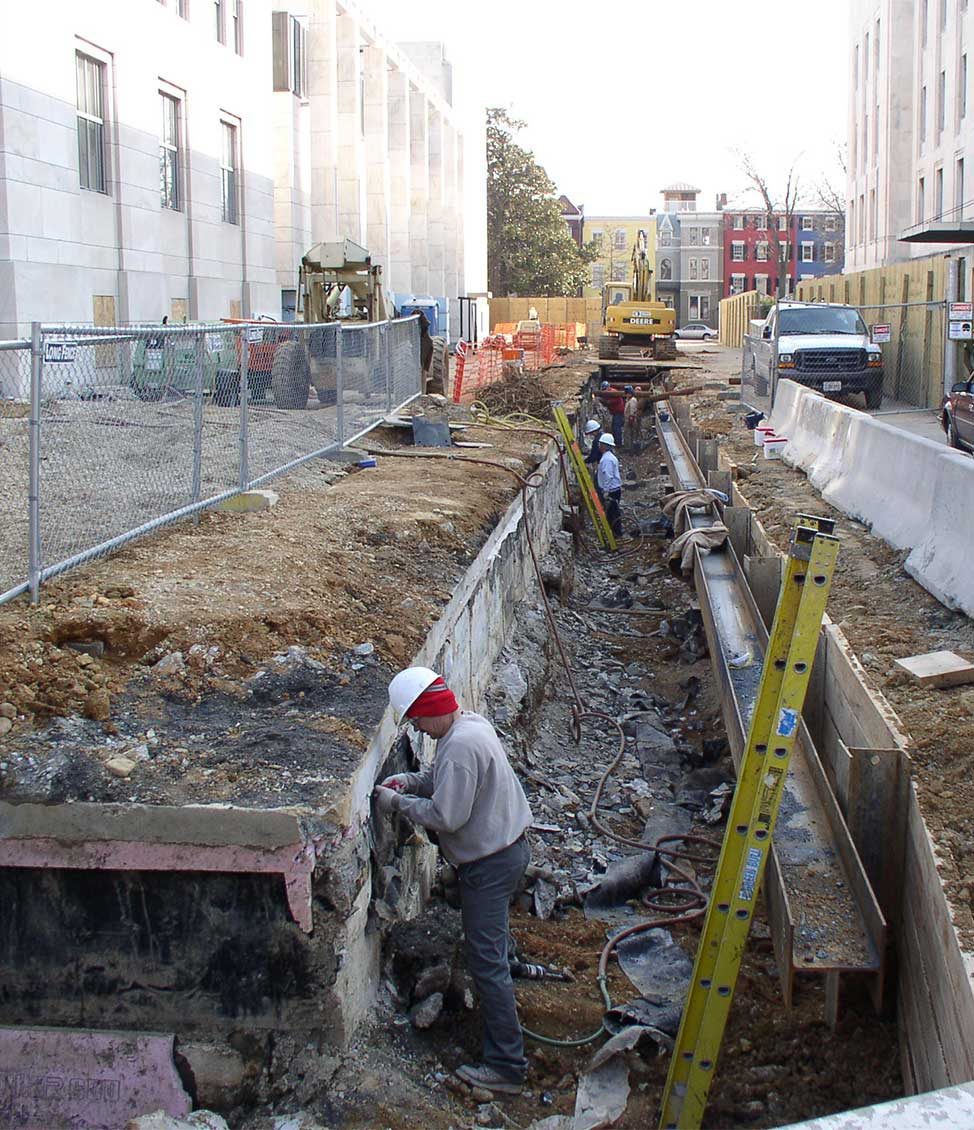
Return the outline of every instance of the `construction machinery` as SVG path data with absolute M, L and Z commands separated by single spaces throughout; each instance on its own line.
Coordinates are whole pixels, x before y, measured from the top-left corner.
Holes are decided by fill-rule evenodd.
M 316 244 L 301 258 L 297 316 L 305 323 L 323 327 L 289 340 L 279 337 L 273 351 L 270 369 L 270 382 L 276 406 L 301 410 L 307 406 L 311 386 L 315 389 L 319 402 L 324 405 L 335 404 L 337 397 L 338 346 L 337 334 L 328 330 L 324 323 L 367 323 L 385 320 L 387 316 L 380 266 L 372 263 L 369 252 L 348 238 L 337 242 Z M 347 371 L 368 366 L 365 335 L 349 335 L 342 346 L 342 364 Z
M 649 264 L 647 231 L 639 229 L 632 255 L 632 283 L 610 282 L 604 286 L 602 298 L 602 333 L 599 340 L 599 358 L 603 360 L 619 360 L 621 346 L 634 346 L 642 350 L 650 350 L 653 357 L 660 359 L 676 359 L 675 335 L 676 315 L 674 310 L 656 300 L 652 269 Z

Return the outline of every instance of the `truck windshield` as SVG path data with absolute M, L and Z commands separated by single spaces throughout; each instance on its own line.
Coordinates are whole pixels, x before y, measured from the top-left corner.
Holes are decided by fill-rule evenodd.
M 780 334 L 785 335 L 812 334 L 845 334 L 866 335 L 866 328 L 857 310 L 845 307 L 823 306 L 783 308 L 780 314 Z

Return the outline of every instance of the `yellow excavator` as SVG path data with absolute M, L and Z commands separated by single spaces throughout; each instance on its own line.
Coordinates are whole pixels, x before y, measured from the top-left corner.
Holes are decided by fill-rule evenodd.
M 675 337 L 676 319 L 675 310 L 656 300 L 653 282 L 653 272 L 649 265 L 647 232 L 640 228 L 632 255 L 632 283 L 612 282 L 605 284 L 602 297 L 602 333 L 599 340 L 599 359 L 604 360 L 619 360 L 621 345 L 635 346 L 643 350 L 650 349 L 653 357 L 672 360 L 676 357 Z

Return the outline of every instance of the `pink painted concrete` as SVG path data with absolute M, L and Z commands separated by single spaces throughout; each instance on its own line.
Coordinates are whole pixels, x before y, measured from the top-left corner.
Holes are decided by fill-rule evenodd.
M 161 1034 L 46 1028 L 5 1028 L 0 1028 L 0 1127 L 22 1130 L 118 1130 L 130 1119 L 162 1108 L 176 1118 L 188 1114 L 193 1106 L 181 1083 L 173 1061 L 174 1036 Z
M 313 931 L 311 880 L 317 856 L 315 843 L 299 843 L 266 849 L 229 844 L 215 846 L 211 845 L 129 841 L 76 841 L 68 843 L 50 838 L 0 838 L 0 867 L 47 868 L 135 871 L 181 871 L 279 874 L 284 878 L 289 908 L 295 920 L 305 933 Z

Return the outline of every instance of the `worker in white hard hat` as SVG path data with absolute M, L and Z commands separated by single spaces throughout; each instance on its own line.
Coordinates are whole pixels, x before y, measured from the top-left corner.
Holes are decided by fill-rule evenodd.
M 599 420 L 593 419 L 589 419 L 585 425 L 583 430 L 585 438 L 590 442 L 590 446 L 585 458 L 585 462 L 593 467 L 597 466 L 601 452 L 599 451 L 598 436 L 602 430 L 602 426 Z
M 599 438 L 599 446 L 601 453 L 597 473 L 596 487 L 604 508 L 608 522 L 614 534 L 618 537 L 623 533 L 620 506 L 622 484 L 619 462 L 615 453 L 616 441 L 612 433 L 604 433 Z
M 510 970 L 509 904 L 529 863 L 530 853 L 525 834 L 532 821 L 531 809 L 492 724 L 480 714 L 461 710 L 455 696 L 440 676 L 430 668 L 416 667 L 399 672 L 389 684 L 389 698 L 397 723 L 406 718 L 415 729 L 437 741 L 433 762 L 420 773 L 399 773 L 382 781 L 374 790 L 376 808 L 383 813 L 396 812 L 437 833 L 441 851 L 457 871 L 468 968 L 479 997 L 484 1028 L 483 1063 L 458 1067 L 456 1074 L 468 1084 L 504 1094 L 520 1094 L 527 1067 Z

